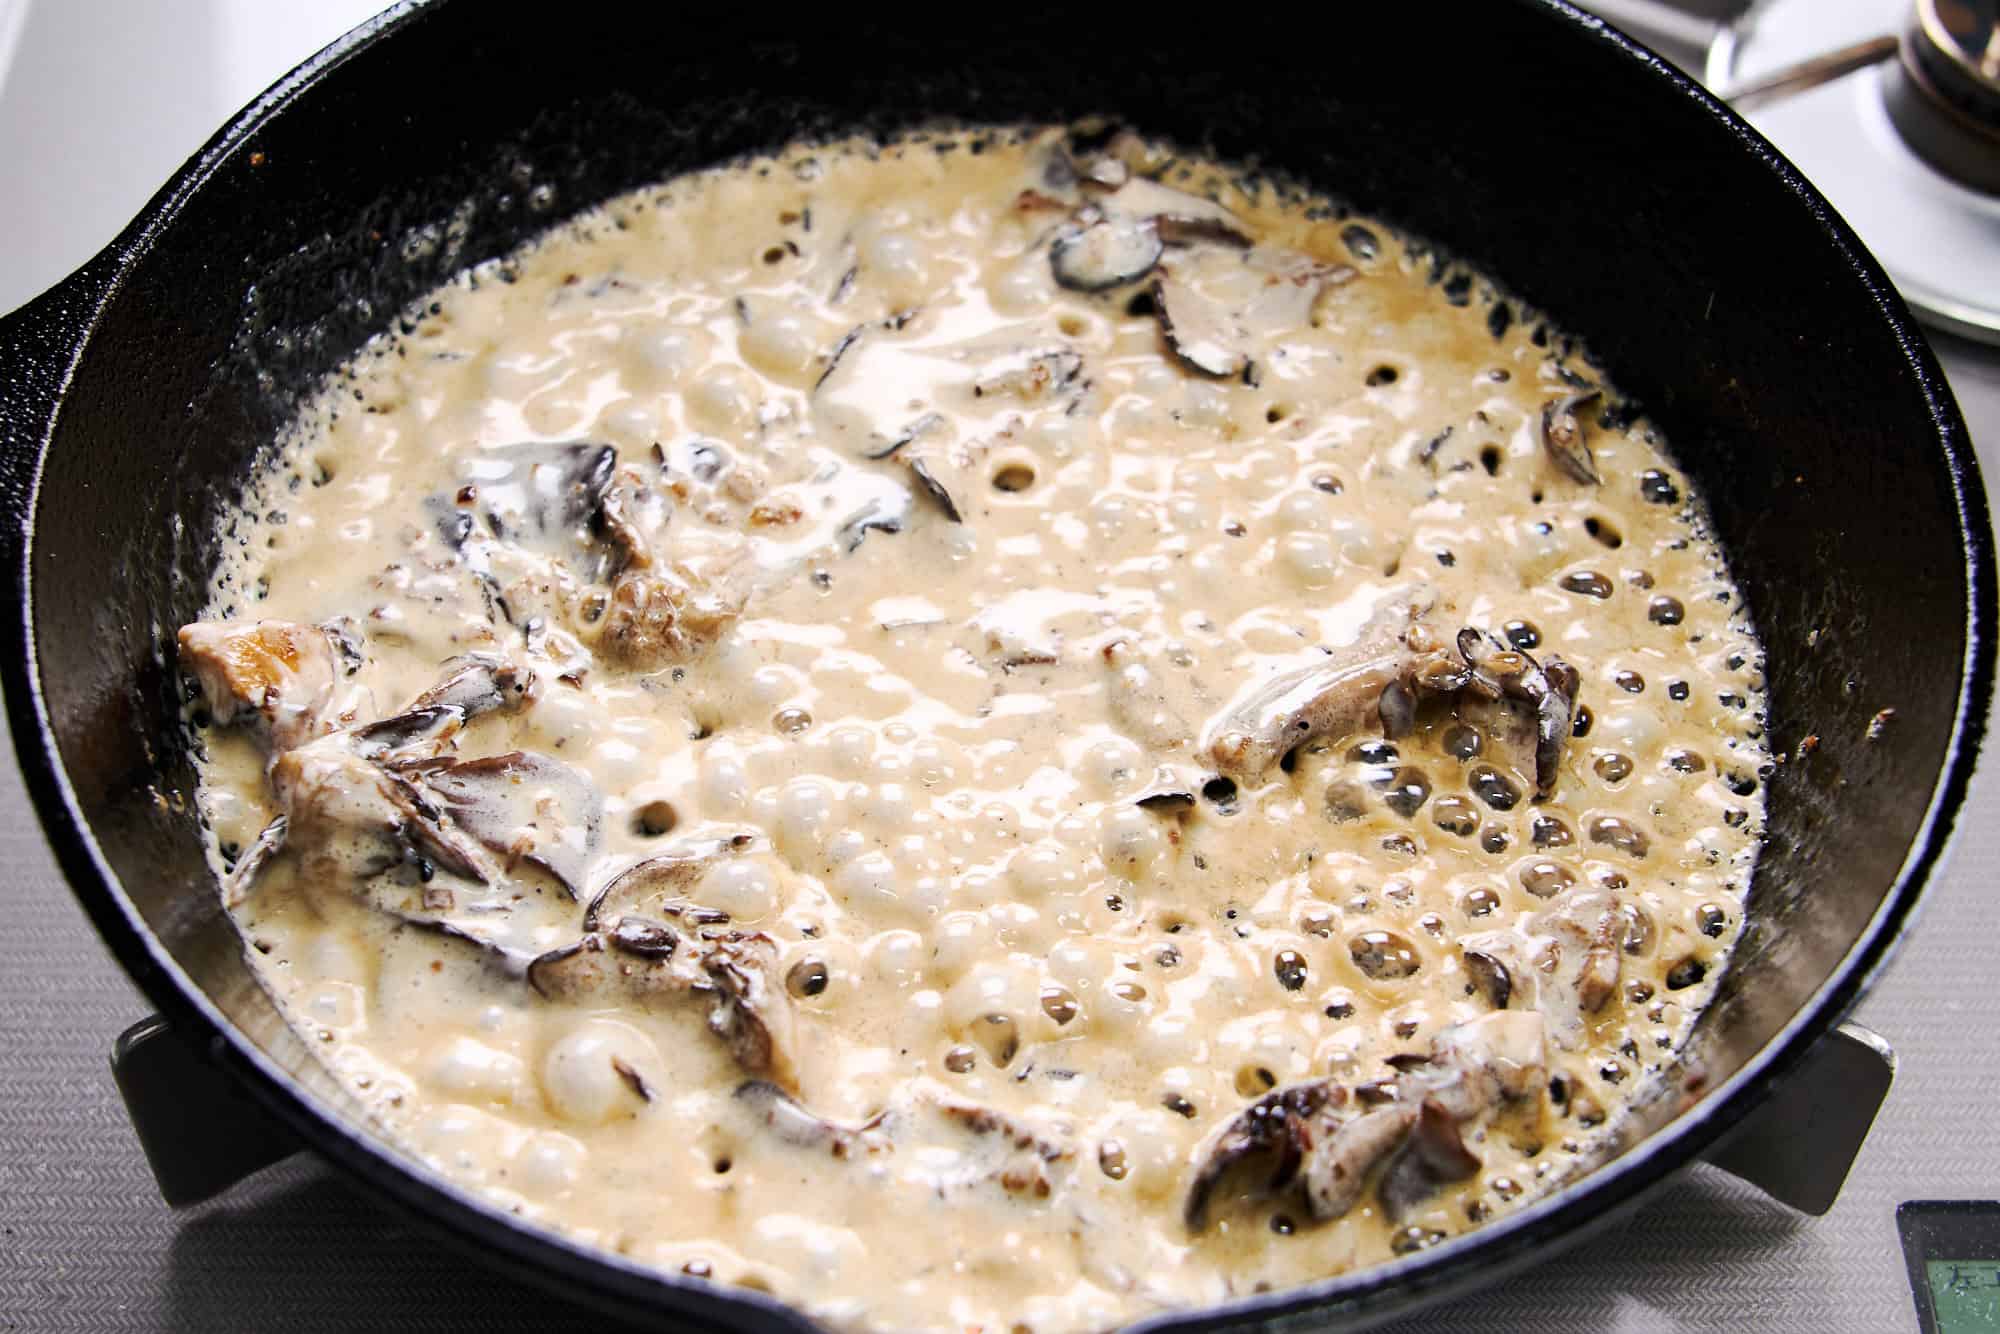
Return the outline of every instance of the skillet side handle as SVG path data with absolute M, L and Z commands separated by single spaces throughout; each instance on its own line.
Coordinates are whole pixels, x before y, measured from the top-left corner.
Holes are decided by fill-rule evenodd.
M 300 1152 L 300 1142 L 259 1110 L 216 1063 L 176 1033 L 165 1019 L 155 1015 L 132 1026 L 115 1041 L 111 1058 L 112 1072 L 164 1202 L 177 1209 L 209 1200 L 261 1169 Z
M 1818 1042 L 1801 1067 L 1704 1157 L 1707 1161 L 1756 1187 L 1779 1202 L 1809 1215 L 1822 1216 L 1832 1208 L 1893 1083 L 1897 1059 L 1886 1041 L 1867 1028 L 1847 1022 Z
M 41 462 L 51 436 L 63 392 L 117 272 L 120 259 L 115 249 L 103 252 L 47 292 L 0 319 L 0 555 L 9 574 L 20 573 Z

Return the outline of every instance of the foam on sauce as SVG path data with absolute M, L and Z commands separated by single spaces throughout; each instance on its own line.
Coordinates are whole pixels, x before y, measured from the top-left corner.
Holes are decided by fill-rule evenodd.
M 841 1326 L 1085 1329 L 1333 1274 L 1452 1236 L 1545 1190 L 1682 1040 L 1735 939 L 1761 821 L 1758 648 L 1718 552 L 1655 434 L 1606 400 L 1576 408 L 1600 484 L 1572 476 L 1544 448 L 1544 409 L 1598 374 L 1485 286 L 1368 223 L 1119 141 L 1108 156 L 1231 211 L 1154 224 L 1165 272 L 1093 293 L 1059 286 L 1051 263 L 1118 185 L 1065 177 L 1055 133 L 806 148 L 617 200 L 436 294 L 412 332 L 369 349 L 309 412 L 238 518 L 209 617 L 333 627 L 212 661 L 274 682 L 232 726 L 209 692 L 201 801 L 257 973 L 396 1142 L 529 1220 L 670 1270 L 768 1289 Z M 1231 1118 L 1288 1086 L 1313 1090 L 1286 1112 L 1330 1130 L 1387 1107 L 1449 1118 L 1474 1162 L 1392 1146 L 1349 1207 L 1262 1169 L 1223 1175 L 1199 1211 L 1188 1197 Z M 1408 734 L 1388 741 L 1373 706 L 1298 745 L 1240 734 L 1284 672 L 1309 682 L 1378 641 L 1428 663 Z M 1469 626 L 1577 679 L 1552 793 L 1537 801 L 1531 700 L 1480 698 L 1453 643 Z M 1532 1088 L 1443 1082 L 1452 1046 L 1500 1002 L 1538 1045 Z M 424 716 L 367 732 L 466 663 Z

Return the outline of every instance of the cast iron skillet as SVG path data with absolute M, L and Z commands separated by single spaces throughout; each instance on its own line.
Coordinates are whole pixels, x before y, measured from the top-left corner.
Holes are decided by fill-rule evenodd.
M 1882 964 L 1940 854 L 1971 771 L 1993 673 L 1994 563 L 1982 490 L 1965 428 L 1931 356 L 1876 263 L 1772 148 L 1665 64 L 1556 0 L 1427 5 L 1421 29 L 1389 5 L 1321 8 L 1319 18 L 1159 24 L 1076 7 L 1059 16 L 1010 11 L 979 32 L 938 23 L 887 31 L 833 12 L 767 32 L 736 6 L 694 31 L 660 17 L 439 0 L 372 23 L 300 68 L 224 130 L 101 257 L 0 327 L 0 552 L 20 600 L 0 650 L 14 734 L 30 790 L 74 891 L 122 963 L 168 1017 L 322 1155 L 494 1261 L 608 1308 L 650 1319 L 801 1329 L 802 1319 L 761 1297 L 655 1274 L 526 1230 L 371 1140 L 251 979 L 198 851 L 170 637 L 196 611 L 215 550 L 212 522 L 305 389 L 444 277 L 607 195 L 796 137 L 955 118 L 1000 123 L 1106 114 L 1236 160 L 1256 158 L 1460 252 L 1589 341 L 1614 378 L 1663 424 L 1702 491 L 1769 649 L 1770 735 L 1788 762 L 1767 776 L 1772 827 L 1735 963 L 1691 1044 L 1690 1074 L 1647 1114 L 1666 1127 L 1584 1182 L 1496 1224 L 1381 1269 L 1159 1322 L 1193 1330 L 1298 1312 L 1370 1320 L 1526 1265 L 1689 1161 L 1789 1075 Z

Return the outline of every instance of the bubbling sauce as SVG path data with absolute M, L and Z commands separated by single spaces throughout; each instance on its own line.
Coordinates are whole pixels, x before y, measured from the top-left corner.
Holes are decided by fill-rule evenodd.
M 235 519 L 205 621 L 181 634 L 218 873 L 258 975 L 391 1141 L 528 1221 L 673 1272 L 770 1291 L 841 1327 L 1084 1330 L 1326 1276 L 1435 1244 L 1552 1188 L 1674 1054 L 1736 938 L 1762 817 L 1759 647 L 1684 476 L 1588 362 L 1488 284 L 1375 223 L 1124 136 L 1086 155 L 1053 130 L 808 146 L 618 199 L 445 287 L 353 362 L 303 415 Z

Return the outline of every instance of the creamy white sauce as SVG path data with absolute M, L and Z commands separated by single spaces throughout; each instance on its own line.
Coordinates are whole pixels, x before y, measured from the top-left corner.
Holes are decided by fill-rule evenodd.
M 1601 486 L 1568 477 L 1543 452 L 1542 406 L 1573 388 L 1525 318 L 1495 334 L 1488 286 L 1440 284 L 1394 233 L 1120 144 L 1129 165 L 1225 203 L 1266 256 L 1311 267 L 1307 280 L 1252 271 L 1230 240 L 1166 247 L 1172 272 L 1213 264 L 1251 370 L 1217 380 L 1174 357 L 1136 284 L 1095 296 L 1053 282 L 1050 241 L 1091 192 L 1044 176 L 1057 135 L 801 150 L 624 198 L 439 292 L 413 333 L 372 348 L 310 412 L 245 507 L 210 617 L 344 625 L 356 649 L 310 713 L 312 736 L 395 715 L 467 653 L 498 654 L 532 677 L 532 702 L 479 717 L 424 752 L 460 760 L 529 750 L 585 774 L 603 801 L 595 838 L 531 781 L 521 853 L 483 888 L 427 861 L 378 872 L 367 839 L 293 829 L 234 907 L 260 977 L 392 1138 L 533 1222 L 666 1268 L 769 1289 L 842 1326 L 1085 1329 L 1331 1274 L 1464 1230 L 1551 1184 L 1682 1038 L 1735 939 L 1761 819 L 1758 649 L 1717 550 L 1689 520 L 1688 487 L 1644 424 L 1613 430 L 1582 412 Z M 1333 1220 L 1233 1180 L 1192 1229 L 1182 1207 L 1210 1137 L 1269 1088 L 1329 1077 L 1346 1090 L 1395 1075 L 1384 1062 L 1492 1009 L 1462 950 L 1515 959 L 1515 1008 L 1540 1001 L 1560 1103 L 1540 1087 L 1464 1123 L 1478 1168 L 1393 1221 L 1374 1189 Z M 1379 723 L 1315 740 L 1283 766 L 1211 786 L 1230 712 L 1278 675 L 1349 651 L 1415 601 L 1444 642 L 1471 625 L 1572 664 L 1587 717 L 1547 801 L 1492 737 L 1474 758 L 1445 698 L 1381 761 Z M 764 937 L 796 1102 L 847 1129 L 840 1153 L 738 1093 L 752 1074 L 695 1003 L 545 996 L 474 947 L 384 915 L 434 911 L 526 956 L 577 940 L 590 894 L 643 858 L 738 833 L 750 843 L 648 903 L 692 946 L 696 906 Z M 606 536 L 479 518 L 514 474 L 495 451 L 533 440 L 614 445 L 647 571 L 722 609 L 682 646 L 612 637 L 626 590 Z M 201 801 L 223 863 L 240 857 L 284 805 L 267 776 L 271 729 L 211 721 Z M 1596 1012 L 1559 1013 L 1546 893 L 1603 889 L 1622 910 L 1616 993 Z M 577 861 L 578 901 L 534 857 Z M 453 512 L 475 516 L 463 548 L 440 525 Z M 924 459 L 961 521 L 912 474 Z M 1137 805 L 1157 791 L 1194 793 L 1193 804 Z

